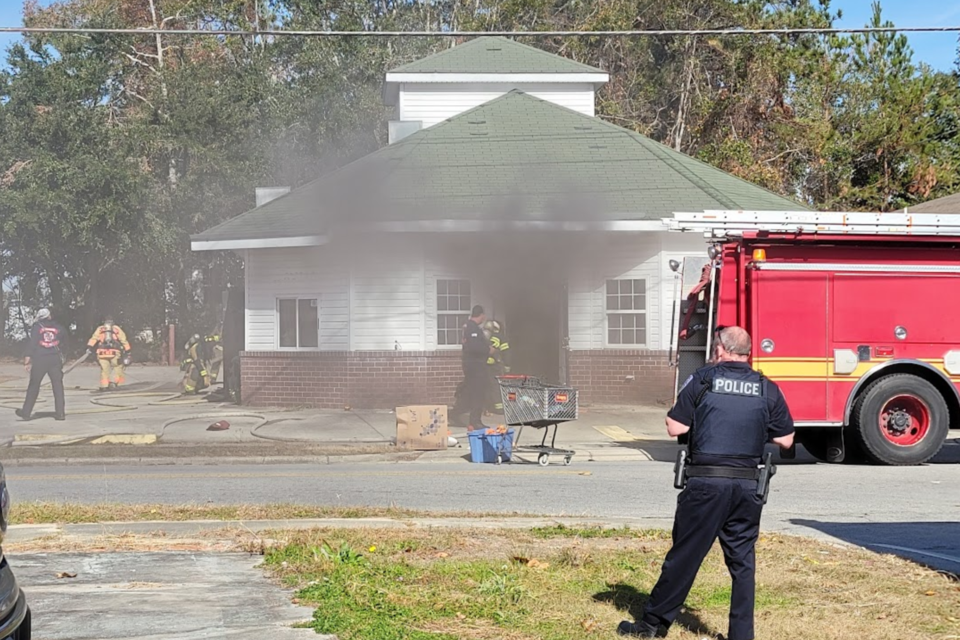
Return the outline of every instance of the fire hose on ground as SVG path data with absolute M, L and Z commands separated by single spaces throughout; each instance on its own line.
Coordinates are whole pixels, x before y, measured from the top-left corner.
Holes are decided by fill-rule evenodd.
M 67 415 L 83 415 L 133 411 L 146 406 L 182 406 L 207 402 L 207 395 L 190 396 L 166 391 L 153 391 L 163 383 L 156 383 L 140 391 L 124 391 L 114 392 L 88 398 L 89 402 L 97 407 L 90 409 L 70 409 Z M 157 436 L 158 441 L 162 440 L 168 427 L 180 423 L 197 420 L 231 418 L 250 418 L 258 421 L 249 431 L 250 435 L 258 439 L 288 443 L 301 443 L 306 441 L 299 439 L 285 438 L 258 433 L 261 428 L 282 422 L 303 420 L 303 418 L 268 418 L 261 413 L 239 411 L 220 413 L 206 412 L 177 417 L 164 422 Z M 0 391 L 17 392 L 17 396 L 0 394 L 0 407 L 10 409 L 20 408 L 26 387 L 11 387 L 0 384 Z M 42 442 L 8 443 L 9 446 L 43 446 L 77 442 L 86 439 L 98 438 L 108 434 L 99 433 L 88 435 L 77 435 Z M 126 404 L 117 401 L 129 398 L 152 398 L 148 403 Z M 92 389 L 74 387 L 64 391 L 81 391 L 92 392 Z M 45 397 L 38 400 L 40 405 L 50 402 Z M 224 402 L 217 405 L 218 409 L 231 403 Z M 49 386 L 48 380 L 43 386 Z M 71 369 L 76 362 L 64 372 Z
M 186 396 L 180 392 L 154 391 L 164 383 L 155 383 L 142 390 L 106 392 L 98 396 L 89 397 L 88 401 L 97 407 L 90 409 L 70 409 L 67 415 L 83 415 L 132 411 L 148 406 L 181 406 L 208 402 L 207 395 Z M 260 413 L 237 411 L 238 412 L 214 413 L 207 412 L 174 418 L 164 422 L 157 436 L 157 441 L 162 440 L 168 427 L 180 423 L 197 420 L 231 418 L 250 418 L 258 421 L 249 431 L 251 436 L 264 440 L 286 443 L 302 443 L 307 441 L 301 439 L 285 438 L 258 433 L 261 428 L 286 421 L 299 421 L 305 418 L 268 418 Z M 17 392 L 18 396 L 11 396 L 0 393 L 0 408 L 17 409 L 21 407 L 26 387 L 10 387 L 0 383 L 0 391 Z M 44 441 L 40 446 L 63 444 L 101 437 L 108 434 L 100 433 L 86 436 L 72 436 L 50 441 Z M 125 398 L 153 398 L 149 402 L 136 404 L 125 404 L 116 402 Z M 64 375 L 70 372 L 89 357 L 85 354 L 72 362 L 63 371 Z M 64 391 L 80 391 L 92 393 L 96 390 L 90 388 L 76 387 L 69 388 L 65 387 Z M 7 446 L 38 446 L 37 442 L 27 442 L 17 445 L 11 441 Z M 46 404 L 49 400 L 45 398 L 39 398 L 38 405 Z M 50 380 L 45 380 L 41 387 L 50 387 Z M 218 409 L 232 403 L 224 402 L 217 405 Z

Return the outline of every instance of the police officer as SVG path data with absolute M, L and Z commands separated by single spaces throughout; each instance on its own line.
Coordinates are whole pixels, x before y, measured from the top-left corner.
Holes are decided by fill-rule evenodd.
M 65 420 L 65 408 L 63 378 L 63 360 L 61 350 L 61 343 L 66 334 L 62 326 L 53 321 L 50 311 L 44 307 L 38 311 L 35 323 L 32 328 L 24 364 L 30 376 L 27 392 L 22 409 L 16 410 L 16 415 L 27 421 L 33 417 L 32 413 L 44 376 L 49 376 L 55 400 L 55 420 Z
M 481 328 L 485 321 L 485 313 L 482 306 L 477 305 L 472 308 L 471 316 L 463 326 L 462 339 L 462 364 L 464 379 L 458 390 L 456 402 L 453 413 L 458 414 L 462 405 L 469 413 L 468 430 L 486 429 L 487 425 L 483 424 L 482 417 L 489 386 L 487 366 L 487 358 L 493 354 L 493 348 Z
M 703 560 L 718 537 L 732 581 L 728 640 L 754 640 L 755 549 L 764 497 L 758 494 L 759 467 L 766 442 L 772 442 L 784 449 L 792 447 L 794 436 L 793 421 L 780 389 L 751 368 L 748 363 L 751 347 L 750 336 L 743 328 L 732 326 L 720 328 L 716 334 L 714 363 L 698 370 L 687 379 L 666 419 L 668 433 L 672 438 L 688 434 L 690 455 L 689 480 L 678 499 L 673 530 L 673 546 L 666 556 L 659 579 L 638 622 L 623 621 L 618 628 L 619 634 L 643 638 L 663 637 L 681 609 Z

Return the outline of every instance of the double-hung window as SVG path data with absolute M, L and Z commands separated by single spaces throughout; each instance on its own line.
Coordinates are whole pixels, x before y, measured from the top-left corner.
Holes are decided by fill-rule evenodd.
M 461 344 L 461 334 L 462 328 L 469 318 L 471 307 L 471 289 L 469 280 L 444 279 L 437 281 L 437 346 L 452 346 Z
M 646 281 L 641 279 L 616 279 L 606 281 L 607 345 L 612 346 L 628 345 L 633 346 L 643 346 L 647 345 L 646 324 Z
M 317 348 L 319 344 L 319 307 L 317 298 L 282 298 L 277 301 L 279 337 L 278 343 L 280 348 Z

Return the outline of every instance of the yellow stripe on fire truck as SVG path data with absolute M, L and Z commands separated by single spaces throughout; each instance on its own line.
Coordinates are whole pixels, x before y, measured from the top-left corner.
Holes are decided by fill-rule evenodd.
M 889 358 L 860 362 L 855 370 L 848 374 L 839 374 L 834 372 L 832 359 L 824 358 L 754 358 L 754 368 L 774 380 L 795 381 L 808 380 L 812 381 L 847 380 L 854 380 L 868 373 Z M 945 369 L 943 359 L 917 359 L 928 364 L 942 372 L 951 379 L 960 381 L 960 376 L 950 375 Z

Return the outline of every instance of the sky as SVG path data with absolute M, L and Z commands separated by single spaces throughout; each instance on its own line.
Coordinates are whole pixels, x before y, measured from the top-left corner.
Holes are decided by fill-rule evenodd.
M 884 18 L 891 21 L 897 26 L 960 26 L 960 2 L 939 0 L 886 0 L 881 2 Z M 935 69 L 945 71 L 953 70 L 957 54 L 957 33 L 937 33 L 933 34 L 910 34 L 909 39 L 914 52 L 914 61 L 926 63 Z M 865 25 L 871 14 L 871 0 L 833 0 L 831 7 L 842 11 L 843 17 L 836 25 L 842 27 L 859 27 Z M 22 22 L 22 0 L 0 0 L 0 26 L 20 26 Z M 19 36 L 12 34 L 0 34 L 0 51 L 4 51 Z

